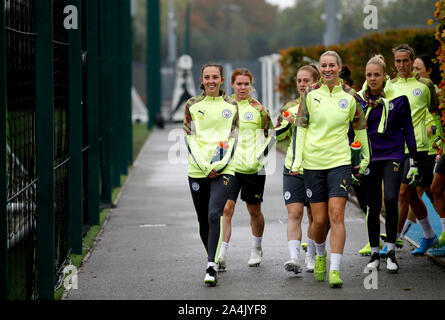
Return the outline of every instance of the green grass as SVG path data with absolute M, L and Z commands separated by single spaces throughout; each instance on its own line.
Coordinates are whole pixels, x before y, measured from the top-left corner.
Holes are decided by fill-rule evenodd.
M 138 154 L 148 137 L 151 132 L 152 131 L 147 129 L 147 124 L 145 123 L 140 123 L 138 124 L 133 124 L 133 161 L 136 160 Z
M 83 240 L 83 249 L 81 255 L 72 254 L 70 255 L 72 263 L 78 270 L 81 266 L 85 257 L 94 245 L 95 240 L 108 216 L 110 209 L 106 208 L 100 212 L 100 225 L 92 226 L 90 228 Z M 140 123 L 138 124 L 133 124 L 133 161 L 136 159 L 145 142 L 149 136 L 151 132 L 147 128 L 147 123 Z M 112 189 L 112 202 L 115 202 L 120 191 L 125 182 L 129 175 L 121 175 L 121 182 L 120 187 Z M 64 292 L 64 287 L 62 286 L 61 288 L 55 291 L 55 300 L 61 300 Z

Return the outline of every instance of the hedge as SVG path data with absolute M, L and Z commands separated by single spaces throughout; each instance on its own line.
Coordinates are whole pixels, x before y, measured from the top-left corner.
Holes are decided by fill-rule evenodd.
M 394 58 L 391 49 L 402 43 L 407 43 L 415 49 L 416 54 L 429 53 L 433 56 L 440 44 L 435 38 L 435 31 L 431 28 L 425 28 L 423 29 L 406 29 L 390 30 L 378 33 L 372 33 L 345 44 L 337 45 L 326 47 L 322 45 L 307 47 L 291 47 L 286 49 L 280 50 L 282 71 L 279 81 L 279 90 L 283 98 L 286 100 L 294 99 L 297 94 L 295 78 L 297 69 L 303 65 L 308 64 L 311 60 L 317 62 L 321 54 L 328 50 L 334 50 L 339 54 L 343 61 L 352 71 L 353 86 L 356 90 L 360 89 L 365 80 L 365 66 L 367 62 L 373 55 L 378 53 L 383 55 L 386 61 L 388 74 L 392 77 L 396 75 L 396 71 L 394 67 Z M 440 3 L 445 3 L 445 0 L 441 0 Z
M 442 89 L 440 95 L 440 100 L 441 102 L 439 108 L 440 112 L 439 116 L 443 127 L 445 127 L 445 89 L 442 88 L 445 86 L 445 0 L 435 2 L 436 10 L 434 14 L 434 18 L 439 22 L 435 30 L 435 38 L 439 43 L 438 48 L 436 52 L 437 59 L 440 66 L 441 75 L 442 79 L 438 87 Z M 428 24 L 432 25 L 435 21 L 432 19 L 428 20 Z

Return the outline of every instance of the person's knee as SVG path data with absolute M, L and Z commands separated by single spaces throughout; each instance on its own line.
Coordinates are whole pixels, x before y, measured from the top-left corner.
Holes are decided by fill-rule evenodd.
M 438 183 L 433 183 L 430 188 L 430 192 L 431 192 L 434 198 L 444 197 L 443 196 L 443 194 L 444 190 L 442 186 Z
M 340 209 L 338 208 L 334 208 L 330 210 L 329 214 L 329 218 L 331 225 L 333 225 L 342 224 L 344 221 L 344 212 Z
M 329 216 L 321 215 L 313 215 L 313 222 L 312 222 L 314 227 L 324 227 L 327 223 L 329 218 L 327 217 Z
M 302 210 L 299 210 L 295 209 L 293 210 L 288 210 L 288 219 L 293 221 L 298 222 L 300 223 L 302 219 Z
M 398 201 L 404 203 L 408 203 L 410 199 L 412 193 L 410 188 L 408 185 L 404 184 L 402 184 L 400 188 L 400 191 L 398 197 Z
M 247 208 L 250 215 L 253 219 L 256 219 L 262 216 L 261 205 L 259 204 L 247 204 Z
M 226 217 L 231 218 L 233 215 L 235 207 L 235 202 L 231 200 L 228 200 L 225 205 L 223 215 L 224 213 L 224 217 Z
M 399 195 L 394 192 L 387 192 L 386 194 L 385 192 L 384 199 L 385 207 L 387 207 L 387 208 L 391 206 L 397 206 L 399 198 Z

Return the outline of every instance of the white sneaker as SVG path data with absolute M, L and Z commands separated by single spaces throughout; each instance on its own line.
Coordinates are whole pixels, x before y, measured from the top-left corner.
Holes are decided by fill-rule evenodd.
M 286 261 L 284 265 L 284 269 L 289 272 L 293 272 L 296 274 L 301 272 L 301 267 L 297 260 L 298 259 L 291 259 L 287 261 Z
M 313 272 L 314 271 L 315 263 L 315 257 L 312 257 L 308 255 L 306 255 L 305 262 L 307 271 L 309 272 Z
M 392 251 L 388 252 L 387 261 L 387 270 L 392 273 L 397 273 L 399 269 L 399 266 L 396 260 L 395 254 L 394 250 L 390 250 Z
M 217 275 L 217 271 L 211 266 L 207 268 L 205 278 L 204 280 L 205 286 L 209 287 L 213 287 L 217 285 L 217 280 L 218 282 Z
M 226 270 L 226 257 L 224 256 L 220 256 L 218 259 L 218 272 L 225 272 Z
M 250 258 L 248 262 L 249 267 L 255 267 L 259 266 L 262 260 L 263 252 L 260 246 L 257 248 L 252 248 Z
M 379 270 L 380 262 L 380 257 L 379 253 L 375 252 L 371 257 L 371 258 L 370 262 L 367 264 L 367 268 L 370 269 L 375 270 Z

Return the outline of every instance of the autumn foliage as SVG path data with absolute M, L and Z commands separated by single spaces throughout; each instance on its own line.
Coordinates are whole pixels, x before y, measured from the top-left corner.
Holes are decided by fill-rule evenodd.
M 406 29 L 390 30 L 378 33 L 372 33 L 345 44 L 331 46 L 327 48 L 323 45 L 307 47 L 291 47 L 280 51 L 281 59 L 282 73 L 279 80 L 279 90 L 283 98 L 287 100 L 294 98 L 297 94 L 295 78 L 297 69 L 311 61 L 317 62 L 321 54 L 327 50 L 334 50 L 341 56 L 343 63 L 351 69 L 355 89 L 360 89 L 365 79 L 365 66 L 370 57 L 378 53 L 384 56 L 388 67 L 387 71 L 391 77 L 395 76 L 394 59 L 391 49 L 399 44 L 406 43 L 413 47 L 417 55 L 418 54 L 428 53 L 433 55 L 439 46 L 438 42 L 435 39 L 434 30 L 430 28 L 422 29 Z M 445 32 L 442 32 L 439 41 L 444 40 L 439 50 L 443 50 L 442 63 L 441 71 L 445 71 Z M 445 0 L 442 0 L 437 3 L 443 4 L 441 14 L 445 17 Z M 443 24 L 440 30 L 445 29 Z M 441 21 L 445 21 L 443 17 Z
M 437 59 L 439 63 L 440 67 L 442 81 L 439 84 L 439 88 L 441 89 L 440 98 L 441 102 L 439 106 L 440 114 L 440 120 L 443 126 L 445 123 L 445 89 L 443 88 L 445 85 L 445 0 L 441 0 L 436 2 L 435 6 L 436 8 L 434 15 L 435 20 L 437 20 L 438 24 L 435 30 L 435 36 L 436 40 L 440 43 L 436 52 Z M 428 19 L 428 24 L 432 25 L 435 21 L 432 19 Z

